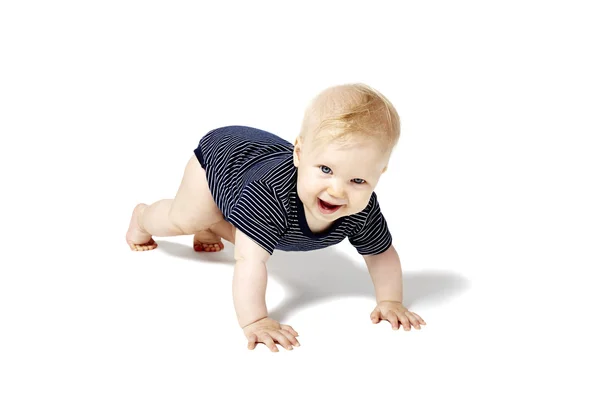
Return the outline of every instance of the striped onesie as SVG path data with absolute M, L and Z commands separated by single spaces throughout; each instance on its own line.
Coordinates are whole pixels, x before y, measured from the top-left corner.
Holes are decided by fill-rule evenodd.
M 303 205 L 297 193 L 297 169 L 293 162 L 293 144 L 267 131 L 245 126 L 226 126 L 212 130 L 202 137 L 194 153 L 205 171 L 210 191 L 225 219 L 272 255 L 275 249 L 286 251 L 307 251 L 320 249 L 337 244 L 347 237 L 360 255 L 372 255 L 382 253 L 392 245 L 392 239 L 374 191 L 366 208 L 358 213 L 338 218 L 325 232 L 313 233 L 309 228 L 305 217 Z

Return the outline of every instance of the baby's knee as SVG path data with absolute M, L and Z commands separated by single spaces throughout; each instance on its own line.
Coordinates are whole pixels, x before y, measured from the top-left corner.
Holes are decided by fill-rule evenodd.
M 190 213 L 185 212 L 171 208 L 168 215 L 168 218 L 172 227 L 178 231 L 182 235 L 190 235 L 203 230 L 207 229 L 207 227 L 201 225 L 201 222 Z

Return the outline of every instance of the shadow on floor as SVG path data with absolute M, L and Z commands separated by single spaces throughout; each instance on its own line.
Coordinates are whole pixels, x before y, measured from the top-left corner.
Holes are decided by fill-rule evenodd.
M 375 305 L 375 295 L 373 285 L 365 264 L 361 265 L 349 257 L 338 251 L 333 246 L 325 249 L 308 252 L 291 252 L 275 251 L 268 263 L 268 273 L 283 286 L 286 297 L 276 308 L 269 308 L 269 316 L 277 320 L 285 320 L 291 311 L 295 311 L 331 298 L 361 297 L 372 299 Z M 457 274 L 444 271 L 409 272 L 403 271 L 404 304 L 409 310 L 423 304 L 439 304 L 464 291 L 470 286 L 468 280 Z M 157 240 L 158 250 L 175 257 L 212 263 L 225 264 L 233 267 L 235 263 L 233 255 L 233 245 L 227 242 L 223 251 L 216 253 L 197 253 L 189 246 L 178 243 Z

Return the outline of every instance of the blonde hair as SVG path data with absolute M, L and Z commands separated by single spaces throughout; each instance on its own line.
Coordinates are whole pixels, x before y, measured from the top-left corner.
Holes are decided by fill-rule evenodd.
M 309 104 L 305 111 L 300 133 L 300 137 L 305 141 L 308 137 L 317 145 L 334 141 L 341 144 L 348 143 L 355 139 L 373 138 L 382 146 L 382 150 L 391 152 L 399 140 L 400 134 L 400 121 L 397 111 L 388 99 L 379 92 L 364 83 L 355 83 L 329 87 L 318 94 Z

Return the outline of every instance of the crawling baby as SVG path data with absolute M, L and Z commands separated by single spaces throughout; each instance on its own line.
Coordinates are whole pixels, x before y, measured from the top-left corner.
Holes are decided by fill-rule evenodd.
M 278 351 L 277 344 L 289 350 L 300 345 L 295 329 L 269 317 L 265 300 L 267 280 L 267 263 L 274 250 L 291 251 L 310 251 L 334 245 L 346 238 L 363 257 L 374 285 L 377 304 L 370 316 L 374 324 L 386 319 L 394 329 L 419 329 L 425 322 L 422 317 L 404 307 L 401 264 L 374 190 L 386 169 L 393 149 L 399 140 L 400 123 L 397 111 L 387 98 L 367 85 L 358 83 L 332 86 L 319 93 L 306 108 L 300 132 L 293 144 L 269 132 L 246 126 L 225 126 L 210 131 L 203 136 L 185 168 L 182 180 L 174 199 L 164 199 L 149 205 L 141 203 L 134 208 L 126 238 L 131 249 L 137 251 L 150 250 L 158 247 L 153 238 L 180 235 L 194 235 L 193 246 L 196 251 L 214 252 L 224 249 L 222 238 L 234 245 L 233 301 L 238 321 L 248 341 L 248 349 L 254 349 L 258 343 L 263 343 L 274 352 Z

